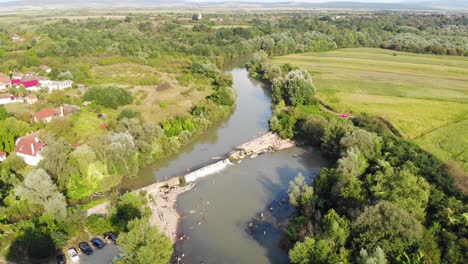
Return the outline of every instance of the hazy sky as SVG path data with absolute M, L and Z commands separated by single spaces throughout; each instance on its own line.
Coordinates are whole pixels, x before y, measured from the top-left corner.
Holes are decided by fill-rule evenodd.
M 291 1 L 300 2 L 310 2 L 312 3 L 341 1 L 342 2 L 374 2 L 387 3 L 408 2 L 417 2 L 419 1 L 417 0 L 293 0 Z M 292 0 L 232 0 L 234 1 L 255 2 L 287 2 Z M 190 0 L 188 1 L 199 2 L 221 2 L 224 0 Z M 99 2 L 99 0 L 81 0 L 81 2 Z M 20 1 L 22 0 L 0 0 L 0 2 L 9 2 Z M 424 0 L 420 0 L 419 2 L 421 2 Z M 47 0 L 42 1 L 47 2 Z M 464 0 L 459 0 L 462 1 Z

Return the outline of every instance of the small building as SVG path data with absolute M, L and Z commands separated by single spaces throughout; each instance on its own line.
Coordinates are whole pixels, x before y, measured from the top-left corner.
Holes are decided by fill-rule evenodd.
M 46 89 L 50 92 L 54 91 L 55 90 L 63 90 L 67 88 L 71 88 L 73 84 L 73 81 L 69 80 L 61 81 L 56 81 L 46 80 L 42 81 L 42 80 L 38 82 L 40 82 L 40 86 L 45 89 Z
M 64 105 L 57 109 L 58 110 L 60 111 L 62 117 L 64 117 L 72 115 L 72 114 L 81 110 L 81 108 L 75 105 L 64 104 Z
M 17 88 L 19 88 L 21 85 L 27 89 L 27 90 L 32 91 L 38 91 L 40 87 L 39 86 L 39 81 L 37 80 L 24 81 L 17 79 L 13 79 L 12 81 L 12 85 L 13 85 Z
M 85 90 L 85 85 L 83 84 L 78 84 L 77 87 L 81 92 L 84 92 Z
M 7 88 L 11 85 L 11 81 L 9 77 L 2 73 L 0 73 L 0 90 L 6 89 Z
M 50 108 L 46 108 L 39 111 L 33 115 L 33 121 L 37 123 L 41 122 L 46 123 L 48 123 L 52 121 L 52 119 L 57 118 L 61 116 L 63 116 L 60 111 L 60 110 Z
M 21 35 L 14 34 L 11 36 L 11 40 L 18 43 L 22 43 L 25 42 L 25 39 L 20 36 Z
M 3 151 L 0 150 L 0 162 L 1 162 L 5 161 L 7 157 L 7 153 Z
M 53 70 L 48 66 L 46 65 L 43 65 L 39 66 L 40 69 L 47 73 L 49 73 Z
M 25 96 L 24 101 L 25 103 L 30 104 L 35 104 L 38 100 L 37 95 L 33 94 L 28 94 L 30 95 Z
M 42 142 L 40 138 L 41 133 L 42 132 L 38 131 L 36 132 L 17 139 L 15 145 L 15 151 L 17 155 L 23 159 L 25 163 L 32 166 L 36 166 L 43 158 L 41 155 L 41 151 L 46 147 L 46 144 Z
M 20 72 L 13 72 L 15 73 L 11 73 L 11 79 L 14 80 L 21 80 L 23 78 L 24 74 Z
M 3 105 L 11 103 L 15 103 L 22 102 L 22 99 L 10 94 L 6 93 L 7 94 L 0 94 L 0 105 Z

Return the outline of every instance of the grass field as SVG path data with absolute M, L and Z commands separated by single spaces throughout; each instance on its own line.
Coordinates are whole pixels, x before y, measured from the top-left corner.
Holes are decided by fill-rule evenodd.
M 389 50 L 361 48 L 357 49 L 345 49 L 328 52 L 296 54 L 275 58 L 274 62 L 280 64 L 287 63 L 307 69 L 313 76 L 315 84 L 318 90 L 317 97 L 335 110 L 341 112 L 359 113 L 363 112 L 382 117 L 391 122 L 405 138 L 413 140 L 443 160 L 455 159 L 464 164 L 465 170 L 467 162 L 466 154 L 461 154 L 463 149 L 468 149 L 467 135 L 468 103 L 468 58 L 464 57 L 428 55 L 394 52 Z

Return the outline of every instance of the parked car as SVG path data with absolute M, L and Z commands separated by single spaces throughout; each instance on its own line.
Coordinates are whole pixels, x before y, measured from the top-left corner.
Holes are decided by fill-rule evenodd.
M 56 258 L 58 264 L 66 264 L 66 259 L 65 255 L 60 253 L 60 254 L 57 255 Z
M 78 254 L 75 248 L 71 248 L 69 249 L 68 250 L 68 254 L 70 257 L 73 263 L 74 262 L 79 262 L 79 258 L 80 259 Z
M 105 245 L 105 244 L 100 238 L 96 237 L 97 238 L 93 238 L 91 241 L 91 242 L 96 248 L 100 249 L 104 247 Z
M 104 238 L 105 238 L 112 241 L 112 242 L 116 243 L 117 239 L 117 235 L 115 233 L 111 232 L 108 232 L 104 234 Z
M 79 242 L 79 247 L 83 253 L 87 254 L 85 255 L 89 255 L 93 254 L 93 251 L 89 244 L 85 242 L 81 242 L 80 244 Z

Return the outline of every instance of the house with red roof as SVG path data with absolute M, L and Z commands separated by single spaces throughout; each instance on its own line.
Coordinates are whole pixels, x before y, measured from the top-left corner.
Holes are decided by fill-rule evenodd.
M 1 162 L 5 161 L 7 157 L 7 153 L 3 151 L 0 150 L 0 162 Z
M 63 114 L 61 114 L 61 111 L 56 109 L 50 108 L 46 108 L 39 111 L 33 115 L 33 121 L 37 123 L 41 122 L 45 123 L 49 123 L 52 119 L 63 116 Z
M 24 160 L 24 162 L 30 165 L 35 166 L 44 158 L 41 156 L 41 152 L 47 145 L 40 140 L 41 130 L 36 132 L 17 139 L 15 145 L 15 150 L 16 154 Z

